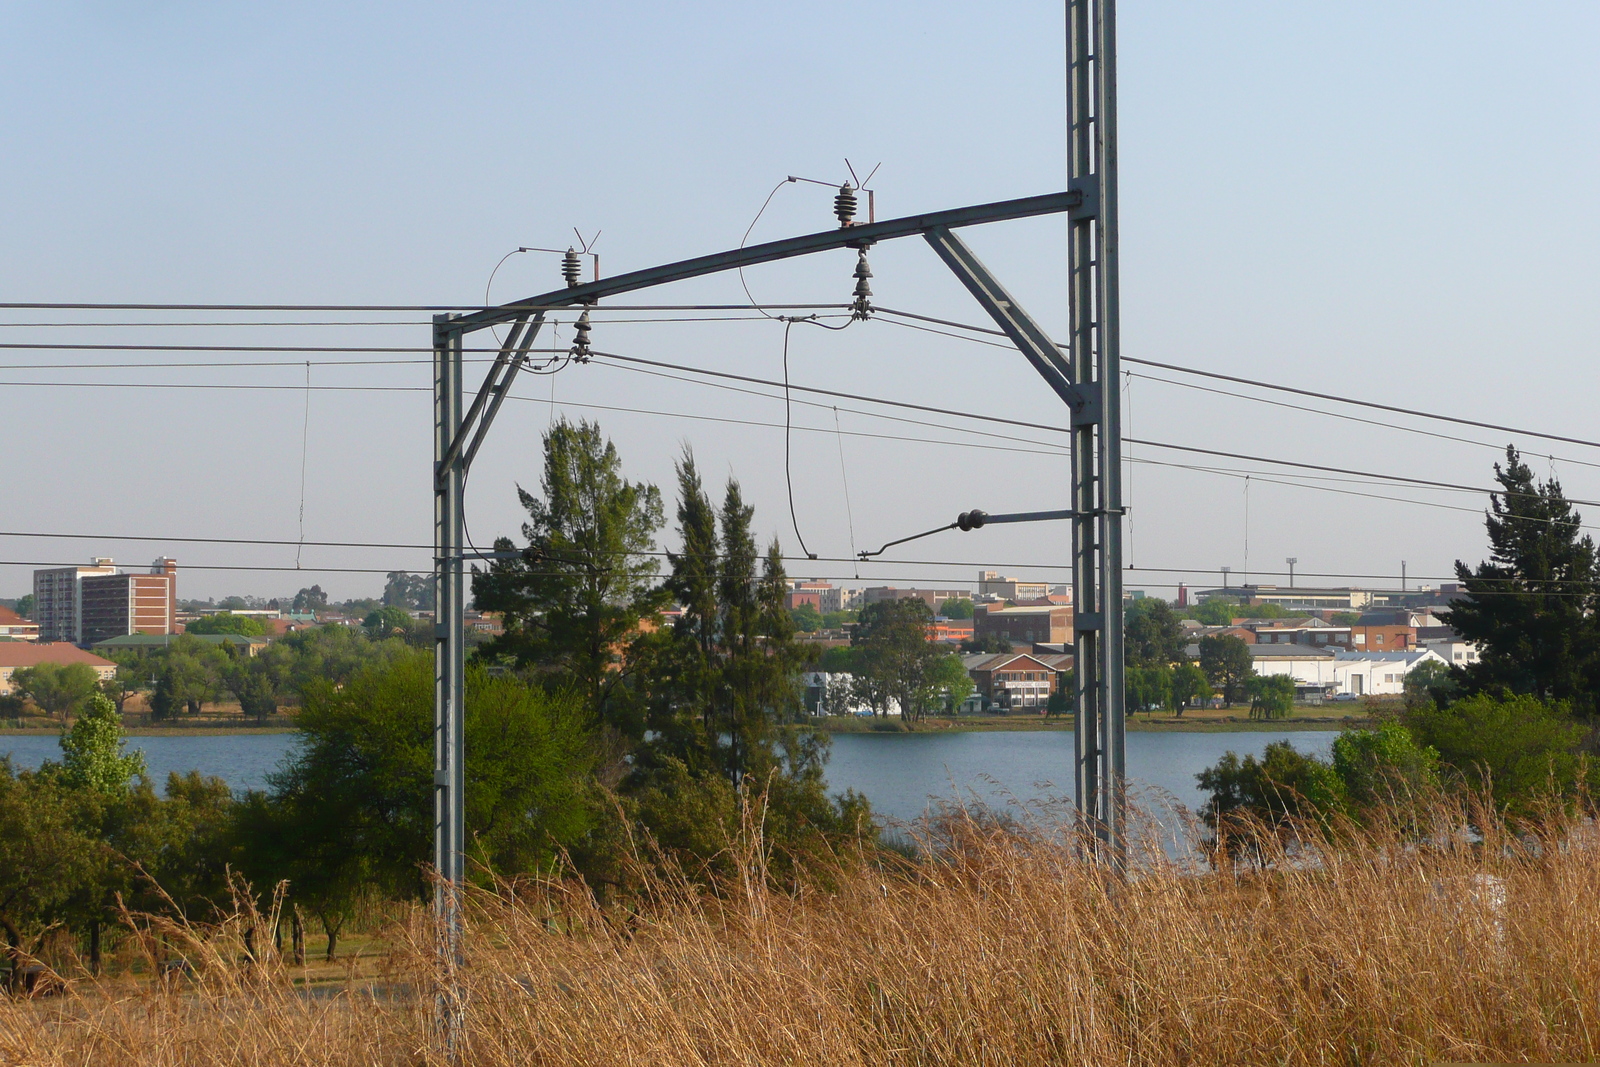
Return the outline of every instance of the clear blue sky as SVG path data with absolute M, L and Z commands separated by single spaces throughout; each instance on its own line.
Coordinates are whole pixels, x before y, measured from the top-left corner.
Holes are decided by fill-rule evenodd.
M 476 303 L 503 253 L 596 231 L 607 274 L 735 245 L 775 183 L 789 173 L 839 181 L 846 158 L 874 165 L 881 216 L 1043 192 L 1063 185 L 1063 10 L 1057 4 L 495 5 L 29 2 L 0 7 L 3 222 L 0 289 L 7 301 Z M 1600 7 L 1586 3 L 1195 4 L 1129 0 L 1120 3 L 1125 354 L 1593 438 L 1593 361 L 1600 340 L 1600 213 L 1597 209 Z M 2 387 L 5 529 L 295 539 L 299 528 L 302 393 Z M 834 435 L 797 432 L 793 452 L 802 533 L 826 557 L 867 546 L 948 520 L 959 510 L 1062 506 L 1066 462 L 1035 454 L 846 436 L 849 517 Z M 426 543 L 430 533 L 428 394 L 316 392 L 311 399 L 305 527 L 307 537 Z M 1428 494 L 1456 511 L 1251 481 L 1248 537 L 1252 572 L 1297 555 L 1301 570 L 1443 576 L 1452 559 L 1482 556 L 1481 496 Z M 1128 427 L 1136 437 L 1487 485 L 1495 451 L 1133 379 Z M 1061 409 L 1018 355 L 872 322 L 841 334 L 796 328 L 790 360 L 794 381 L 1055 423 Z M 688 441 L 711 478 L 740 477 L 763 528 L 796 549 L 785 503 L 781 430 L 569 407 L 600 419 L 633 475 L 670 489 L 672 458 Z M 1245 568 L 1244 484 L 1241 480 L 1135 463 L 1131 561 L 1142 567 Z M 597 327 L 597 348 L 771 377 L 780 371 L 781 326 L 759 322 Z M 781 423 L 780 402 L 591 366 L 556 376 L 555 401 Z M 420 314 L 408 328 L 6 328 L 2 340 L 418 346 L 429 338 Z M 514 484 L 535 485 L 547 404 L 510 405 L 474 472 L 468 518 L 479 542 L 519 525 Z M 1063 227 L 1051 218 L 974 232 L 972 242 L 1026 305 L 1054 330 L 1065 319 Z M 1065 563 L 1066 528 L 1031 527 L 926 542 L 904 558 L 961 564 L 863 568 L 862 581 L 971 581 L 977 563 Z M 901 241 L 871 254 L 879 303 L 969 321 L 980 313 L 921 245 Z M 135 564 L 167 552 L 189 564 L 293 564 L 294 549 L 5 539 L 0 560 L 68 560 L 99 553 Z M 3 380 L 303 384 L 304 367 L 5 371 Z M 765 301 L 849 299 L 852 259 L 843 253 L 747 272 L 751 291 Z M 280 594 L 317 580 L 338 597 L 377 593 L 382 577 L 186 571 L 183 595 Z M 827 227 L 829 192 L 791 184 L 778 192 L 752 240 Z M 1527 443 L 1577 498 L 1599 498 L 1600 450 Z M 313 369 L 313 384 L 427 386 L 427 365 Z M 491 296 L 508 300 L 557 285 L 555 262 L 528 254 L 501 267 Z M 6 365 L 172 362 L 171 354 L 0 350 Z M 426 552 L 305 550 L 306 565 L 425 566 Z M 666 300 L 742 300 L 736 276 L 658 291 Z M 984 441 L 840 412 L 845 431 Z M 0 595 L 25 592 L 29 568 L 0 566 Z M 8 323 L 66 321 L 53 312 L 0 313 Z M 799 409 L 797 423 L 832 428 L 832 412 Z M 794 572 L 854 576 L 849 566 L 814 564 Z M 1418 491 L 1341 485 L 1409 501 Z M 196 362 L 295 358 L 196 354 Z M 1503 446 L 1503 434 L 1444 431 Z M 549 401 L 549 379 L 518 388 Z M 1135 573 L 1135 589 L 1176 579 Z

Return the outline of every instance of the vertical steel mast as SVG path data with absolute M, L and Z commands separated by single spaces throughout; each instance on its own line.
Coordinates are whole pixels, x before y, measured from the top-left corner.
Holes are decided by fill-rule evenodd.
M 462 963 L 461 889 L 463 885 L 464 803 L 463 717 L 464 691 L 463 596 L 463 466 L 459 438 L 462 425 L 463 378 L 462 333 L 453 323 L 457 315 L 440 315 L 434 321 L 435 419 L 434 504 L 435 508 L 434 610 L 436 661 L 435 679 L 434 772 L 435 911 L 440 979 L 438 1014 L 445 1048 L 453 1053 L 458 1046 L 460 1023 L 455 973 Z
M 1072 491 L 1075 606 L 1075 797 L 1078 809 L 1117 861 L 1125 848 L 1125 678 L 1123 657 L 1121 440 L 1117 230 L 1116 226 L 1115 0 L 1068 0 L 1068 189 L 1082 194 L 1082 204 L 1069 214 L 1070 379 L 1097 399 L 1092 418 L 1075 418 L 1072 440 Z

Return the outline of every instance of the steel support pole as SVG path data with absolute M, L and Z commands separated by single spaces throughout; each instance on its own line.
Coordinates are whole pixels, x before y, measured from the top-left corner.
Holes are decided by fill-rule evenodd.
M 463 418 L 463 368 L 462 335 L 452 315 L 440 315 L 434 320 L 435 436 L 434 490 L 435 512 L 435 623 L 436 679 L 434 736 L 435 904 L 440 987 L 437 991 L 439 1039 L 447 1055 L 459 1055 L 462 1018 L 456 978 L 463 961 L 461 901 L 463 879 L 464 805 L 463 730 L 464 678 L 463 611 L 463 465 L 458 442 Z
M 1098 324 L 1103 421 L 1100 434 L 1102 571 L 1102 595 L 1107 606 L 1102 642 L 1106 762 L 1109 834 L 1115 863 L 1122 864 L 1126 850 L 1126 701 L 1123 596 L 1123 528 L 1119 282 L 1118 199 L 1115 90 L 1115 0 L 1096 0 L 1095 62 L 1097 107 L 1095 128 L 1098 155 L 1097 284 L 1099 297 Z
M 1072 438 L 1073 573 L 1075 590 L 1075 797 L 1079 811 L 1115 864 L 1125 854 L 1125 700 L 1122 595 L 1122 525 L 1117 270 L 1114 26 L 1114 0 L 1068 0 L 1068 188 L 1081 193 L 1082 201 L 1069 215 L 1070 378 L 1081 387 L 1094 389 L 1098 403 L 1092 419 L 1074 423 Z

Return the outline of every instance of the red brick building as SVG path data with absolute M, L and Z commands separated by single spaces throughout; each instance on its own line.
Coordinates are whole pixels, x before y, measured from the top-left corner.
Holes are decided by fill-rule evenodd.
M 1073 641 L 1073 609 L 1069 607 L 1048 605 L 1003 607 L 987 605 L 977 605 L 974 616 L 975 636 L 980 641 L 990 636 L 1000 637 L 1014 644 L 1067 644 Z
M 1017 710 L 1026 709 L 1043 713 L 1048 704 L 1050 694 L 1059 689 L 1067 671 L 1071 670 L 1073 660 L 1070 655 L 1052 654 L 1003 653 L 999 654 L 978 654 L 961 657 L 986 707 L 998 710 Z
M 79 644 L 91 644 L 109 638 L 136 633 L 164 635 L 178 632 L 176 620 L 176 560 L 156 559 L 150 573 L 121 573 L 83 577 L 81 584 Z

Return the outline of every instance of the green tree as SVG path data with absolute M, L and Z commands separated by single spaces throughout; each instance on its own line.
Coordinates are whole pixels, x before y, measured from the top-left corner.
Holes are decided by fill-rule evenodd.
M 1195 776 L 1201 790 L 1211 795 L 1201 810 L 1202 820 L 1222 837 L 1222 846 L 1231 851 L 1254 839 L 1255 821 L 1278 833 L 1290 828 L 1294 820 L 1323 817 L 1343 811 L 1346 805 L 1344 784 L 1330 764 L 1295 749 L 1289 742 L 1283 741 L 1268 743 L 1260 760 L 1250 754 L 1241 759 L 1229 750 L 1218 763 Z
M 214 634 L 231 634 L 245 636 L 263 636 L 266 632 L 266 626 L 258 619 L 250 616 L 233 614 L 232 612 L 220 612 L 215 614 L 202 617 L 187 625 L 185 632 L 199 635 Z
M 1056 717 L 1072 712 L 1076 692 L 1072 689 L 1070 673 L 1056 688 L 1052 690 L 1047 701 L 1046 710 L 1046 717 Z
M 1580 747 L 1586 732 L 1564 705 L 1547 702 L 1526 694 L 1497 698 L 1486 693 L 1459 699 L 1443 709 L 1430 705 L 1405 710 L 1402 720 L 1418 743 L 1434 749 L 1442 762 L 1455 768 L 1471 788 L 1489 790 L 1500 808 L 1522 816 L 1535 810 L 1539 798 L 1553 790 L 1557 795 L 1572 796 L 1582 783 L 1585 761 L 1580 758 Z
M 1404 680 L 1404 692 L 1407 705 L 1419 705 L 1427 703 L 1447 704 L 1454 699 L 1460 687 L 1458 680 L 1448 664 L 1430 659 L 1419 663 L 1406 674 Z
M 1367 808 L 1428 794 L 1439 787 L 1439 753 L 1430 746 L 1419 744 L 1408 729 L 1396 720 L 1382 722 L 1375 730 L 1348 730 L 1335 739 L 1332 752 L 1332 766 L 1344 784 L 1346 795 L 1353 805 Z
M 939 614 L 949 619 L 956 620 L 972 619 L 974 615 L 974 605 L 971 599 L 963 597 L 946 599 L 941 606 Z
M 852 641 L 861 651 L 861 668 L 857 675 L 859 699 L 880 714 L 886 714 L 891 703 L 898 705 L 905 722 L 920 720 L 935 694 L 933 675 L 935 664 L 946 654 L 929 642 L 934 617 L 925 602 L 916 597 L 881 601 L 863 608 Z
M 432 577 L 423 575 L 412 575 L 405 572 L 388 572 L 382 598 L 383 606 L 424 611 L 431 611 L 433 607 L 434 587 Z
M 72 791 L 59 781 L 59 775 L 15 771 L 7 758 L 0 758 L 0 930 L 4 931 L 9 967 L 8 985 L 13 992 L 18 990 L 24 956 L 37 952 L 39 941 L 52 925 L 65 919 L 74 896 L 96 877 L 101 854 L 96 841 L 82 833 L 80 813 Z
M 1190 608 L 1188 613 L 1190 617 L 1206 625 L 1215 626 L 1225 626 L 1230 624 L 1235 617 L 1242 617 L 1238 612 L 1238 605 L 1229 598 L 1212 597 Z
M 980 638 L 962 641 L 959 647 L 962 654 L 977 654 L 981 653 L 994 654 L 1011 652 L 1013 647 L 1010 641 L 1002 635 L 990 633 Z
M 116 657 L 117 666 L 115 674 L 99 683 L 99 691 L 111 700 L 118 714 L 123 712 L 128 698 L 144 688 L 149 676 L 138 654 L 131 656 L 124 653 Z
M 1133 601 L 1128 609 L 1125 633 L 1126 658 L 1129 665 L 1141 667 L 1167 667 L 1185 660 L 1185 638 L 1178 618 L 1166 602 L 1158 598 L 1145 598 Z
M 821 654 L 817 669 L 831 673 L 848 673 L 853 674 L 859 669 L 861 661 L 861 650 L 854 645 L 830 647 L 824 650 Z
M 935 660 L 930 673 L 929 683 L 935 694 L 942 695 L 942 708 L 949 713 L 955 713 L 975 690 L 975 684 L 958 654 L 946 653 Z
M 391 663 L 372 664 L 339 690 L 325 683 L 309 690 L 298 720 L 300 743 L 279 771 L 269 777 L 270 793 L 243 814 L 247 840 L 260 840 L 263 855 L 292 861 L 286 870 L 256 872 L 300 884 L 333 936 L 354 895 L 369 885 L 388 894 L 419 898 L 427 892 L 424 867 L 430 856 L 433 820 L 433 656 L 413 649 Z M 550 695 L 511 676 L 491 677 L 482 667 L 470 666 L 467 675 L 465 715 L 467 836 L 470 866 L 482 873 L 518 874 L 548 869 L 560 849 L 578 847 L 599 816 L 588 792 L 596 764 L 595 747 L 580 706 L 569 697 Z
M 1253 656 L 1247 643 L 1240 638 L 1229 635 L 1214 635 L 1201 638 L 1199 644 L 1199 664 L 1211 685 L 1222 692 L 1226 704 L 1231 707 L 1244 693 L 1246 681 L 1254 674 Z
M 66 717 L 98 691 L 100 677 L 91 666 L 81 663 L 58 664 L 54 663 L 42 663 L 34 667 L 18 669 L 12 675 L 12 685 L 49 715 Z
M 63 778 L 71 787 L 89 789 L 102 793 L 118 793 L 124 791 L 131 780 L 146 773 L 145 759 L 141 752 L 124 753 L 125 740 L 117 708 L 107 696 L 96 693 L 87 698 L 85 705 L 70 729 L 64 730 L 59 743 L 63 753 Z
M 1141 710 L 1150 711 L 1171 706 L 1173 691 L 1174 669 L 1164 664 L 1157 663 L 1149 666 L 1128 666 L 1125 673 L 1126 707 L 1131 714 Z
M 671 571 L 664 589 L 684 610 L 658 644 L 646 682 L 650 699 L 650 724 L 655 737 L 642 756 L 651 774 L 675 759 L 692 778 L 721 773 L 735 787 L 748 775 L 763 777 L 782 763 L 775 745 L 779 724 L 795 717 L 800 707 L 796 676 L 801 662 L 790 614 L 783 606 L 787 583 L 776 542 L 761 559 L 751 532 L 753 514 L 735 480 L 728 481 L 720 513 L 713 507 L 691 454 L 687 449 L 677 464 L 679 495 L 677 514 L 681 551 L 667 553 Z
M 1287 718 L 1292 710 L 1296 689 L 1293 677 L 1288 675 L 1277 675 L 1265 676 L 1252 674 L 1245 681 L 1246 694 L 1250 697 L 1250 718 L 1269 719 Z
M 753 517 L 736 481 L 729 480 L 720 513 L 713 505 L 687 448 L 677 465 L 679 551 L 667 553 L 671 570 L 665 589 L 683 609 L 671 628 L 655 637 L 643 681 L 650 702 L 649 734 L 633 753 L 633 768 L 622 785 L 630 813 L 663 849 L 697 866 L 725 863 L 725 849 L 738 821 L 741 789 L 764 795 L 764 834 L 777 847 L 780 866 L 818 843 L 854 833 L 865 815 L 864 802 L 852 795 L 837 803 L 828 797 L 822 771 L 830 747 L 826 734 L 795 723 L 801 706 L 797 680 L 801 661 L 784 601 L 787 583 L 777 542 L 760 558 L 751 531 Z M 837 693 L 828 693 L 826 703 L 837 707 Z M 845 650 L 828 650 L 825 661 Z
M 1495 476 L 1502 490 L 1491 495 L 1486 522 L 1492 557 L 1472 569 L 1459 559 L 1454 566 L 1466 592 L 1442 617 L 1463 639 L 1478 645 L 1480 659 L 1460 672 L 1465 692 L 1528 694 L 1539 699 L 1569 701 L 1581 715 L 1596 712 L 1595 693 L 1600 684 L 1600 625 L 1596 618 L 1597 556 L 1593 538 L 1581 533 L 1581 516 L 1567 503 L 1558 480 L 1538 481 L 1513 447 L 1508 447 L 1505 466 L 1496 463 Z
M 162 655 L 150 704 L 153 717 L 163 721 L 179 714 L 198 715 L 205 703 L 220 699 L 224 691 L 224 674 L 230 662 L 228 654 L 218 647 L 209 645 L 182 634 Z
M 1173 707 L 1180 717 L 1186 708 L 1198 701 L 1207 700 L 1214 694 L 1205 672 L 1198 665 L 1191 663 L 1181 663 L 1174 669 L 1172 684 Z
M 563 418 L 544 435 L 543 499 L 518 488 L 519 497 L 531 520 L 522 528 L 529 545 L 515 558 L 494 560 L 487 572 L 473 572 L 473 588 L 478 608 L 504 612 L 506 633 L 480 647 L 479 657 L 511 656 L 519 665 L 553 673 L 560 684 L 576 687 L 595 718 L 637 737 L 643 721 L 627 697 L 642 620 L 654 617 L 666 598 L 652 583 L 654 536 L 664 521 L 659 491 L 653 486 L 624 480 L 617 450 L 594 423 L 571 424 Z M 496 551 L 514 552 L 510 539 L 495 542 Z
M 404 637 L 410 634 L 414 621 L 408 610 L 398 606 L 387 606 L 373 611 L 366 616 L 363 622 L 363 627 L 372 637 L 400 636 Z
M 1333 612 L 1329 617 L 1330 623 L 1335 626 L 1354 626 L 1359 622 L 1360 616 L 1360 612 L 1348 611 L 1343 612 Z
M 328 597 L 319 584 L 299 590 L 293 599 L 291 611 L 296 614 L 314 613 L 328 609 Z
M 814 633 L 822 628 L 823 622 L 821 615 L 811 603 L 803 603 L 790 610 L 790 616 L 794 627 L 798 632 L 807 633 Z
M 30 593 L 24 595 L 17 600 L 15 610 L 18 615 L 31 620 L 33 616 L 36 600 L 34 595 Z

